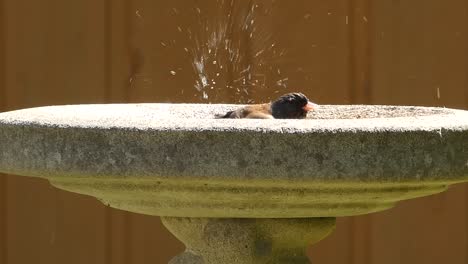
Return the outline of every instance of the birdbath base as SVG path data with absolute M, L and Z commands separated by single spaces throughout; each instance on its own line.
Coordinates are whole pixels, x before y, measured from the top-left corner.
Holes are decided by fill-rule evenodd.
M 324 238 L 335 229 L 335 218 L 266 219 L 218 218 L 192 218 L 162 217 L 163 224 L 180 240 L 186 245 L 186 251 L 172 259 L 169 264 L 217 264 L 221 263 L 232 264 L 272 264 L 276 263 L 293 264 L 303 264 L 310 263 L 306 254 L 306 248 Z

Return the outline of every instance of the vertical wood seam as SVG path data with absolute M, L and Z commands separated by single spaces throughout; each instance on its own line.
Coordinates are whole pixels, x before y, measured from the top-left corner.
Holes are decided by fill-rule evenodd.
M 133 251 L 132 253 L 133 247 L 131 246 L 132 230 L 132 217 L 131 213 L 127 212 L 126 212 L 124 216 L 124 230 L 123 234 L 124 240 L 124 246 L 125 250 L 124 257 L 124 262 L 125 264 L 129 263 L 133 263 Z
M 111 42 L 112 34 L 112 4 L 111 0 L 105 0 L 104 5 L 104 46 L 105 49 L 104 54 L 104 74 L 105 98 L 106 102 L 110 102 L 111 98 L 112 91 L 111 82 L 112 60 L 111 51 L 112 53 L 112 40 Z
M 6 5 L 4 0 L 0 0 L 0 111 L 4 111 L 7 105 L 6 100 L 6 37 Z M 8 255 L 7 234 L 8 227 L 7 218 L 7 182 L 6 175 L 2 174 L 0 176 L 0 224 L 1 222 L 0 231 L 0 262 L 6 264 L 8 260 L 7 253 Z
M 348 72 L 349 76 L 349 89 L 348 89 L 350 101 L 352 103 L 363 103 L 367 104 L 371 103 L 372 93 L 370 85 L 371 85 L 371 70 L 372 40 L 371 33 L 372 25 L 371 0 L 349 0 L 348 2 L 346 22 L 348 27 L 348 62 L 349 68 Z
M 133 0 L 124 0 L 124 15 L 123 13 L 124 21 L 124 37 L 125 49 L 127 53 L 127 63 L 132 63 L 133 59 L 132 60 L 133 53 L 132 46 L 133 48 L 132 41 L 133 43 L 132 37 L 134 36 L 133 32 L 132 17 L 133 4 Z M 131 213 L 126 212 L 123 217 L 124 219 L 123 228 L 124 250 L 125 248 L 124 257 L 124 263 L 132 263 L 132 251 L 133 247 L 131 247 L 132 229 Z M 123 98 L 126 103 L 130 102 L 130 96 L 131 84 L 129 81 L 128 84 L 123 86 L 124 90 L 124 98 Z M 132 73 L 129 71 L 126 77 L 127 77 L 126 82 L 130 78 Z M 127 68 L 131 70 L 131 65 Z
M 355 83 L 355 75 L 354 77 L 355 68 L 354 70 L 355 64 L 355 51 L 354 32 L 353 28 L 354 22 L 351 18 L 353 13 L 355 2 L 354 0 L 348 0 L 347 3 L 346 21 L 348 42 L 348 91 L 351 104 L 355 103 L 355 94 L 356 90 Z
M 348 93 L 349 99 L 351 104 L 355 103 L 355 81 L 354 71 L 355 62 L 354 53 L 355 49 L 354 44 L 354 31 L 352 28 L 353 20 L 349 19 L 353 12 L 354 6 L 354 0 L 346 0 L 347 6 L 345 22 L 347 27 L 348 49 Z M 355 264 L 355 250 L 354 245 L 356 234 L 356 221 L 355 217 L 349 218 L 350 223 L 349 228 L 350 228 L 349 232 L 348 243 L 351 246 L 348 248 L 349 252 L 349 264 Z
M 348 53 L 348 93 L 349 99 L 351 104 L 355 102 L 354 90 L 355 90 L 354 84 L 355 82 L 353 72 L 354 74 L 354 42 L 353 31 L 348 23 L 347 25 Z M 348 248 L 349 253 L 348 264 L 355 264 L 354 240 L 355 236 L 355 219 L 356 218 L 352 217 L 347 220 L 350 222 L 349 228 L 348 245 L 350 245 Z M 346 1 L 347 5 L 346 16 L 346 23 L 350 22 L 349 21 L 349 17 L 352 12 L 354 4 L 354 0 Z
M 367 28 L 366 31 L 367 36 L 366 59 L 365 71 L 366 77 L 365 75 L 366 80 L 365 93 L 365 104 L 372 104 L 372 85 L 373 75 L 372 77 L 373 69 L 373 61 L 374 41 L 375 37 L 373 33 L 374 31 L 374 25 L 375 21 L 374 14 L 372 11 L 372 0 L 365 0 L 365 8 L 364 13 L 366 17 L 367 21 L 365 24 Z M 369 261 L 370 264 L 370 258 Z
M 371 91 L 371 59 L 372 40 L 371 33 L 373 20 L 372 17 L 371 0 L 348 0 L 346 23 L 347 23 L 348 41 L 348 52 L 349 96 L 351 104 L 360 103 L 370 104 L 372 96 Z M 351 218 L 350 242 L 350 263 L 357 264 L 367 264 L 371 263 L 371 235 L 370 231 L 371 221 L 368 217 L 360 217 L 359 220 L 355 217 Z M 356 247 L 357 243 L 362 243 L 360 247 Z
M 465 195 L 465 220 L 468 216 L 468 187 L 466 184 L 465 186 L 465 191 L 464 189 Z M 467 109 L 468 111 L 468 87 L 466 87 L 465 88 L 465 109 Z M 466 22 L 465 20 L 465 24 L 468 29 L 468 4 L 465 4 L 466 11 L 465 14 Z M 468 65 L 468 45 L 466 45 L 466 52 L 465 56 L 466 58 L 465 67 L 467 67 Z M 464 254 L 464 262 L 468 264 L 468 253 L 465 249 Z M 465 228 L 465 243 L 468 243 L 468 228 Z M 467 85 L 468 86 L 468 69 L 466 69 L 465 81 L 465 85 Z
M 4 0 L 0 0 L 0 86 L 0 111 L 4 111 L 6 107 L 6 51 L 6 19 L 5 4 Z
M 112 232 L 112 223 L 111 210 L 112 210 L 109 206 L 105 206 L 104 208 L 105 212 L 104 211 L 105 223 L 105 250 L 104 255 L 105 253 L 105 263 L 107 264 L 111 264 L 112 262 L 112 243 L 113 239 Z
M 246 64 L 244 68 L 246 67 L 250 67 L 250 65 L 252 65 L 254 60 L 252 52 L 252 39 L 249 35 L 254 32 L 252 32 L 244 31 L 241 37 L 241 41 L 243 41 L 245 45 L 245 56 L 246 60 L 245 62 Z M 253 99 L 252 96 L 254 92 L 251 86 L 245 87 L 248 91 L 248 96 L 247 94 L 245 103 L 248 103 Z M 252 11 L 251 11 L 255 4 L 255 0 L 249 0 L 247 7 L 248 7 L 248 11 L 246 12 L 254 12 Z M 233 83 L 233 80 L 229 80 L 232 81 Z
M 112 10 L 112 4 L 111 0 L 105 0 L 104 3 L 104 69 L 104 85 L 105 93 L 104 91 L 105 100 L 108 104 L 111 100 L 111 75 L 112 65 L 111 56 L 112 46 L 111 40 L 112 34 L 111 30 L 112 16 L 111 14 Z M 112 264 L 112 243 L 113 239 L 112 230 L 112 214 L 110 206 L 105 206 L 104 209 L 105 238 L 104 243 L 105 252 L 102 252 L 105 254 L 104 258 L 106 264 Z
M 134 60 L 133 58 L 134 54 L 132 42 L 134 41 L 132 39 L 133 35 L 132 14 L 131 10 L 133 10 L 133 5 L 132 0 L 124 0 L 124 13 L 125 11 L 124 17 L 125 21 L 124 22 L 124 37 L 123 41 L 125 42 L 125 49 L 127 53 L 128 61 L 132 64 Z M 124 98 L 125 102 L 129 102 L 131 98 L 131 82 L 129 81 L 127 85 L 124 85 Z M 129 80 L 132 76 L 132 65 L 129 66 L 131 70 L 127 75 L 125 80 Z
M 465 85 L 467 85 L 467 87 L 465 87 L 465 107 L 468 111 L 468 69 L 465 70 L 467 71 L 465 76 L 466 80 L 465 81 Z M 466 22 L 466 26 L 468 29 L 468 4 L 466 4 L 466 10 L 465 14 L 466 18 L 465 24 Z M 466 45 L 466 66 L 468 66 L 468 45 Z M 468 254 L 467 257 L 466 263 L 468 263 Z M 467 239 L 468 237 L 468 230 L 467 232 Z M 467 195 L 467 201 L 468 199 L 468 193 Z M 466 33 L 468 33 L 467 31 Z M 468 211 L 468 208 L 467 209 Z

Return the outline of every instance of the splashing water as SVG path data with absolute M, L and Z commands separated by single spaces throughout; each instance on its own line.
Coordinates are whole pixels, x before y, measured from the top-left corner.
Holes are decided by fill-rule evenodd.
M 176 30 L 185 34 L 191 43 L 191 47 L 184 47 L 182 51 L 189 54 L 194 74 L 194 87 L 202 99 L 207 100 L 215 98 L 220 94 L 227 95 L 239 102 L 253 102 L 249 98 L 254 89 L 266 89 L 268 74 L 262 73 L 261 68 L 272 68 L 268 63 L 286 54 L 284 50 L 278 50 L 277 44 L 273 39 L 272 34 L 263 25 L 257 14 L 261 12 L 263 17 L 271 13 L 271 7 L 261 7 L 253 2 L 230 0 L 217 0 L 218 5 L 214 14 L 197 7 L 190 11 L 196 15 L 196 25 L 188 26 L 185 30 L 180 26 L 176 26 Z M 276 82 L 277 86 L 286 87 L 288 78 L 281 77 L 281 71 L 278 67 L 277 72 L 279 77 Z M 175 14 L 183 15 L 179 10 Z

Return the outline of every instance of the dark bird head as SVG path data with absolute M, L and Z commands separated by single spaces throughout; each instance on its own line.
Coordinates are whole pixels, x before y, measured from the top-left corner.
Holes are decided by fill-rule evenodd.
M 314 109 L 317 105 L 311 103 L 305 95 L 301 93 L 289 93 L 282 96 L 272 103 L 271 108 L 273 117 L 277 119 L 298 119 L 305 118 L 308 112 Z

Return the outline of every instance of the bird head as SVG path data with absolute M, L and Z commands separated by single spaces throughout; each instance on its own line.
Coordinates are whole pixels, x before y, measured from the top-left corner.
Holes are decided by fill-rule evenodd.
M 317 105 L 309 101 L 309 100 L 304 94 L 300 93 L 288 93 L 278 98 L 276 101 L 272 102 L 271 108 L 273 117 L 279 119 L 300 119 L 306 117 L 308 112 L 315 109 Z

